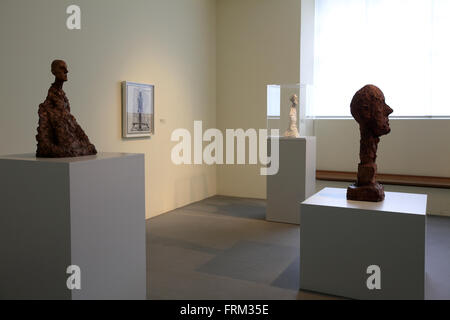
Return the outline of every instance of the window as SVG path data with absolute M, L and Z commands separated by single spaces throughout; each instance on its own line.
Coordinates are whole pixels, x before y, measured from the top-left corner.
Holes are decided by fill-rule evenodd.
M 399 117 L 424 116 L 450 116 L 450 32 L 450 0 L 311 0 L 309 6 L 313 8 L 314 20 L 313 41 L 307 50 L 314 50 L 309 61 L 313 64 L 310 78 L 313 86 L 313 106 L 310 116 L 326 117 L 335 116 L 350 116 L 350 102 L 355 92 L 366 84 L 375 84 L 385 93 L 386 101 L 395 111 L 392 116 Z M 311 68 L 310 63 L 305 65 L 306 60 L 302 58 L 302 68 Z M 302 25 L 302 38 L 306 28 Z
M 268 100 L 267 107 L 268 105 L 267 116 L 270 117 L 280 117 L 280 109 L 281 91 L 281 87 L 278 85 L 269 85 L 267 88 L 267 102 Z

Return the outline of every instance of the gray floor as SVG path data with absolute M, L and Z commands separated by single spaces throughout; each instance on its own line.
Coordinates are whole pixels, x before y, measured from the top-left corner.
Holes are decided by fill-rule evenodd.
M 148 295 L 149 299 L 186 299 L 190 300 L 205 299 L 254 299 L 258 300 L 273 299 L 335 299 L 335 298 L 314 293 L 298 291 L 299 273 L 299 226 L 265 222 L 265 201 L 217 196 L 170 212 L 147 221 L 147 237 Z M 428 217 L 427 233 L 426 298 L 431 299 L 450 299 L 450 218 Z

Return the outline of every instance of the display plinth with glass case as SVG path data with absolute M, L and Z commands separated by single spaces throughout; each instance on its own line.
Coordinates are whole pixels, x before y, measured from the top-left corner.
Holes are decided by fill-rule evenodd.
M 293 137 L 292 132 L 294 125 L 297 129 L 298 137 L 308 137 L 315 136 L 314 129 L 314 119 L 312 116 L 312 87 L 308 85 L 292 84 L 281 85 L 277 84 L 267 86 L 267 123 L 268 135 L 272 137 L 278 136 L 281 137 Z
M 270 85 L 267 89 L 267 125 L 269 137 L 268 146 L 268 154 L 272 155 L 272 162 L 274 152 L 278 151 L 279 169 L 276 174 L 267 176 L 267 203 L 266 220 L 276 222 L 295 224 L 300 224 L 300 203 L 315 193 L 316 168 L 316 139 L 314 135 L 314 124 L 312 119 L 306 117 L 307 111 L 307 86 L 295 85 Z M 278 139 L 278 144 L 272 144 L 272 139 Z M 273 150 L 272 145 L 278 145 L 278 150 Z

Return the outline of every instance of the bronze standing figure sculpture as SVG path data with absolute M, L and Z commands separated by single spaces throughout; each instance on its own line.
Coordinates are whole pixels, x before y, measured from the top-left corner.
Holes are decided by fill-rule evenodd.
M 53 158 L 74 157 L 98 154 L 97 153 L 95 146 L 90 143 L 89 139 L 77 122 L 75 118 L 71 113 L 69 101 L 62 88 L 64 83 L 68 80 L 67 76 L 68 72 L 67 65 L 63 60 L 54 60 L 51 65 L 51 72 L 55 77 L 55 81 L 48 90 L 48 94 L 46 99 L 39 107 L 39 124 L 36 137 L 37 143 L 37 148 L 36 157 Z
M 376 181 L 377 168 L 376 161 L 378 144 L 381 136 L 389 134 L 391 130 L 389 124 L 389 116 L 393 111 L 385 102 L 385 98 L 383 92 L 377 87 L 373 85 L 367 85 L 356 93 L 351 103 L 351 113 L 360 126 L 361 139 L 360 144 L 360 163 L 358 167 L 357 183 L 350 186 L 347 191 L 347 199 L 350 200 L 360 201 L 379 202 L 385 199 L 384 187 Z

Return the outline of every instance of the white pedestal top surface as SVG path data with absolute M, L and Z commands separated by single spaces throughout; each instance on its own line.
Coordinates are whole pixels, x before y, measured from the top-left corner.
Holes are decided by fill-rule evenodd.
M 326 188 L 304 201 L 302 204 L 309 205 L 326 206 L 353 209 L 358 209 L 388 212 L 421 215 L 426 215 L 427 199 L 427 195 L 423 194 L 398 193 L 392 192 L 385 192 L 385 200 L 382 202 L 372 202 L 350 201 L 346 199 L 347 190 L 340 188 Z
M 101 160 L 113 158 L 119 158 L 136 155 L 138 154 L 129 153 L 107 152 L 100 152 L 96 155 L 75 157 L 71 158 L 70 157 L 64 158 L 39 158 L 34 154 L 26 154 L 10 155 L 0 156 L 0 160 L 15 160 L 24 161 L 41 162 L 64 163 L 70 163 L 88 161 L 97 160 Z
M 293 137 L 275 136 L 270 136 L 269 135 L 268 140 L 272 139 L 276 139 L 284 141 L 294 141 L 305 140 L 316 139 L 316 137 L 314 136 L 309 136 Z

